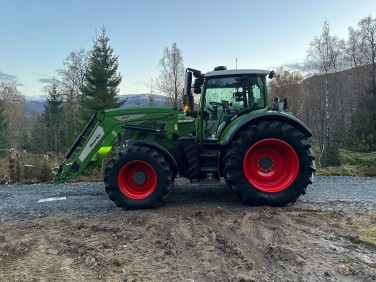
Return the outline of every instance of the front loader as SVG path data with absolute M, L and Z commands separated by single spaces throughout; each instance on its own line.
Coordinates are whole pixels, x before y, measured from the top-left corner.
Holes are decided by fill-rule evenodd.
M 308 139 L 312 134 L 300 120 L 285 112 L 287 101 L 276 101 L 270 108 L 267 85 L 267 77 L 272 78 L 274 73 L 263 70 L 228 70 L 224 67 L 217 67 L 212 71 L 204 74 L 197 70 L 188 68 L 186 72 L 184 95 L 184 109 L 179 109 L 172 107 L 140 107 L 111 109 L 95 113 L 68 153 L 64 161 L 60 166 L 53 169 L 57 183 L 76 177 L 83 171 L 97 167 L 111 150 L 116 149 L 116 155 L 109 161 L 104 178 L 105 188 L 111 200 L 123 208 L 149 208 L 161 205 L 170 192 L 177 176 L 187 178 L 192 182 L 203 183 L 214 183 L 224 178 L 229 187 L 245 202 L 252 205 L 284 206 L 297 200 L 300 195 L 304 194 L 307 186 L 312 182 L 315 169 L 314 155 Z M 192 92 L 201 96 L 197 111 Z

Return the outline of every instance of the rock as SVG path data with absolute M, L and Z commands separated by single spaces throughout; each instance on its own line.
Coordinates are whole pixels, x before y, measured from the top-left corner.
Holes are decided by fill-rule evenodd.
M 338 270 L 341 274 L 346 275 L 353 275 L 355 274 L 354 270 L 351 266 L 347 265 L 340 265 Z

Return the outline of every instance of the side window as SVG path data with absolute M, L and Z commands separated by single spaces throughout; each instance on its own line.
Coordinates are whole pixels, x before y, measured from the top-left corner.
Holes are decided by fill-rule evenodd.
M 263 89 L 261 80 L 259 78 L 258 81 L 254 81 L 253 85 L 252 83 L 250 94 L 251 94 L 249 98 L 250 104 L 250 105 L 253 109 L 257 109 L 265 107 L 264 106 L 264 97 L 263 93 L 264 89 Z
M 254 102 L 254 106 L 258 108 L 260 105 L 261 98 L 260 87 L 259 89 L 258 85 L 253 85 L 252 89 Z
M 264 92 L 262 80 L 259 76 L 255 75 L 243 76 L 240 75 L 236 77 L 219 77 L 206 79 L 205 90 L 205 95 L 203 111 L 203 138 L 206 139 L 216 140 L 227 122 L 231 120 L 234 116 L 246 107 L 252 110 L 256 110 L 264 107 Z

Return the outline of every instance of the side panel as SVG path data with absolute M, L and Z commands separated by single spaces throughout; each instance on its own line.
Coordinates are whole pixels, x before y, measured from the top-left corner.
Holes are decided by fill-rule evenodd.
M 178 128 L 179 136 L 182 137 L 186 137 L 193 133 L 195 130 L 196 132 L 196 120 L 194 119 L 189 119 L 187 118 L 183 119 L 179 118 L 178 121 Z
M 312 136 L 312 133 L 304 123 L 298 119 L 286 113 L 282 112 L 270 111 L 258 113 L 247 115 L 243 117 L 239 117 L 239 119 L 236 119 L 225 127 L 220 137 L 219 141 L 220 145 L 227 145 L 242 127 L 249 123 L 253 123 L 258 121 L 265 120 L 263 121 L 276 120 L 283 121 L 292 125 L 300 129 L 305 136 L 310 137 Z
M 79 156 L 80 161 L 82 162 L 88 156 L 91 151 L 92 147 L 96 144 L 95 143 L 102 141 L 101 140 L 104 136 L 104 129 L 100 126 L 98 126 L 94 132 Z

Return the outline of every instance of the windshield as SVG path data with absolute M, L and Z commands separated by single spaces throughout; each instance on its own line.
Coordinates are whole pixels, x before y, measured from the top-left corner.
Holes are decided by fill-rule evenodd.
M 244 109 L 256 110 L 265 107 L 264 90 L 262 76 L 252 75 L 247 76 L 231 77 L 224 77 L 206 78 L 205 92 L 204 109 L 203 117 L 204 139 L 216 139 L 225 125 L 231 118 Z

